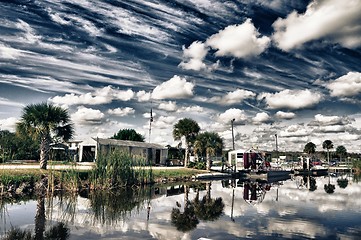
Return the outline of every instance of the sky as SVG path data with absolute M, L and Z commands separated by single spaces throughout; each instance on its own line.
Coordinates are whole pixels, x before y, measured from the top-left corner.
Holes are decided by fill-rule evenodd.
M 99 0 L 48 0 L 9 1 L 1 0 L 0 5 L 0 129 L 14 131 L 16 122 L 20 119 L 24 105 L 45 102 L 67 108 L 75 127 L 75 140 L 85 140 L 91 137 L 110 137 L 121 129 L 131 128 L 142 134 L 149 142 L 175 146 L 180 142 L 172 138 L 173 125 L 182 118 L 191 118 L 199 124 L 202 131 L 216 131 L 224 140 L 226 150 L 232 148 L 232 119 L 234 119 L 234 135 L 236 148 L 247 149 L 253 147 L 265 150 L 274 150 L 276 137 L 279 151 L 302 151 L 306 143 L 311 141 L 316 144 L 318 152 L 322 150 L 322 142 L 327 139 L 332 141 L 335 147 L 342 145 L 350 152 L 361 152 L 361 0 L 344 1 L 334 0 L 299 1 L 295 0 L 235 0 L 231 1 L 211 0 L 133 0 L 121 1 Z M 151 108 L 153 120 L 149 134 Z

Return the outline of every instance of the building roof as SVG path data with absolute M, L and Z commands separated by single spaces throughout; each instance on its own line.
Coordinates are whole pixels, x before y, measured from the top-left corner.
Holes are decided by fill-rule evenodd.
M 123 146 L 133 147 L 144 148 L 163 149 L 167 149 L 166 147 L 159 144 L 142 142 L 133 141 L 125 140 L 110 139 L 98 138 L 92 138 L 96 141 L 101 145 Z

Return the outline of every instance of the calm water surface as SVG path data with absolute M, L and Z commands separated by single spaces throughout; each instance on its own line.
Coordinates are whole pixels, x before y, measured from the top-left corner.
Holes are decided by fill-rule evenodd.
M 82 194 L 74 196 L 38 197 L 32 200 L 1 204 L 0 229 L 2 239 L 14 226 L 17 230 L 29 232 L 38 239 L 50 239 L 61 236 L 57 239 L 209 239 L 349 239 L 361 239 L 361 183 L 352 176 L 345 175 L 334 177 L 299 177 L 277 182 L 230 181 L 196 182 L 187 185 L 159 186 L 144 190 L 136 189 L 111 193 Z

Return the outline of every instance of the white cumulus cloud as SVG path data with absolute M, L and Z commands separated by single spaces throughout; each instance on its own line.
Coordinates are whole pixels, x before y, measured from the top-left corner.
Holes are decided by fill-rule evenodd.
M 72 120 L 76 123 L 82 125 L 97 125 L 101 124 L 103 119 L 104 119 L 104 112 L 103 114 L 100 110 L 89 108 L 87 108 L 83 106 L 79 106 L 76 112 L 72 114 L 71 115 Z
M 255 117 L 252 118 L 252 119 L 255 124 L 259 124 L 267 122 L 271 119 L 270 118 L 269 114 L 265 112 L 260 112 L 262 113 L 257 113 Z
M 193 96 L 193 94 L 194 84 L 190 82 L 187 82 L 187 80 L 176 75 L 169 80 L 163 83 L 155 88 L 152 93 L 152 98 L 157 99 L 178 99 L 185 98 Z
M 0 120 L 0 130 L 2 130 L 15 131 L 17 120 L 18 122 L 18 119 L 14 117 L 9 117 L 11 118 L 1 119 Z
M 274 115 L 278 118 L 281 119 L 291 119 L 295 118 L 296 114 L 291 112 L 276 111 L 278 112 Z
M 307 89 L 303 90 L 291 90 L 287 89 L 280 92 L 274 93 L 263 93 L 258 96 L 258 99 L 264 99 L 270 109 L 277 109 L 281 108 L 294 109 L 301 109 L 314 106 L 320 102 L 322 98 L 322 94 L 318 92 L 314 92 Z
M 309 128 L 304 126 L 305 125 L 291 125 L 287 127 L 284 130 L 280 131 L 280 136 L 283 137 L 306 137 L 310 135 L 312 131 L 313 130 Z
M 178 112 L 195 112 L 200 113 L 204 112 L 204 108 L 200 106 L 190 106 L 186 107 L 181 107 L 181 108 L 176 111 Z
M 166 102 L 163 102 L 159 104 L 158 108 L 164 110 L 171 112 L 175 111 L 177 110 L 177 106 L 175 101 L 170 101 Z
M 327 116 L 320 114 L 316 114 L 313 121 L 308 124 L 311 126 L 319 126 L 338 125 L 347 125 L 351 123 L 355 119 L 350 119 L 349 117 L 343 116 L 342 117 L 338 116 Z
M 293 12 L 284 19 L 280 18 L 273 23 L 275 31 L 273 38 L 279 48 L 288 51 L 294 48 L 299 47 L 305 43 L 314 40 L 326 38 L 343 46 L 351 48 L 356 48 L 361 46 L 361 1 L 357 0 L 350 1 L 330 0 L 313 0 L 308 6 L 306 11 L 301 14 Z
M 249 98 L 253 98 L 257 95 L 254 92 L 242 89 L 238 89 L 232 92 L 228 92 L 225 96 L 221 97 L 214 97 L 210 99 L 210 101 L 224 105 L 230 105 L 240 103 L 244 100 Z
M 106 112 L 112 115 L 122 116 L 126 116 L 134 113 L 135 111 L 134 109 L 129 107 L 124 107 L 126 108 L 120 108 L 110 109 Z
M 361 73 L 359 72 L 349 72 L 348 74 L 344 75 L 329 83 L 325 86 L 331 91 L 331 96 L 340 97 L 351 97 L 357 95 L 361 93 Z
M 244 123 L 247 119 L 247 117 L 244 111 L 244 110 L 233 108 L 227 110 L 223 113 L 219 114 L 218 119 L 220 123 L 226 124 L 230 124 L 231 120 L 235 119 L 235 123 Z
M 66 94 L 63 96 L 56 96 L 48 100 L 55 104 L 68 106 L 85 104 L 86 105 L 98 105 L 112 102 L 114 100 L 128 101 L 133 98 L 134 92 L 130 89 L 126 90 L 122 90 L 116 89 L 110 86 L 98 89 L 94 92 L 90 92 L 83 94 L 73 94 L 75 93 Z
M 203 43 L 198 41 L 194 41 L 188 48 L 183 47 L 183 58 L 184 60 L 178 65 L 184 69 L 191 70 L 199 71 L 200 70 L 205 69 L 208 67 L 206 65 L 203 61 L 206 56 L 208 52 L 208 47 Z
M 136 93 L 136 97 L 137 97 L 139 102 L 145 102 L 150 100 L 151 98 L 151 93 L 149 92 L 147 92 L 143 90 L 140 91 Z
M 217 49 L 216 56 L 229 56 L 239 58 L 246 58 L 259 55 L 269 46 L 270 42 L 270 38 L 265 36 L 260 37 L 260 34 L 253 24 L 249 18 L 243 24 L 237 25 L 233 25 L 229 26 L 224 29 L 213 35 L 208 39 L 207 38 L 206 44 L 214 49 Z

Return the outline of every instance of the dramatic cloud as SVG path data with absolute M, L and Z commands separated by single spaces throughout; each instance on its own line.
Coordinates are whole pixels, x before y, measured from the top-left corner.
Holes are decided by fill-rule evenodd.
M 208 52 L 208 48 L 204 43 L 197 41 L 191 44 L 188 48 L 183 47 L 183 58 L 184 60 L 178 65 L 184 69 L 191 70 L 200 71 L 198 70 L 206 69 L 207 67 L 205 63 L 203 61 L 206 56 Z
M 315 120 L 309 123 L 308 125 L 311 126 L 320 126 L 339 125 L 346 125 L 351 124 L 352 121 L 354 121 L 354 119 L 350 119 L 349 117 L 331 116 L 326 116 L 321 114 L 317 114 L 316 116 L 315 114 Z
M 260 35 L 249 18 L 243 24 L 239 25 L 235 25 L 229 26 L 224 29 L 213 35 L 206 41 L 206 45 L 212 47 L 213 49 L 217 49 L 216 56 L 227 56 L 239 58 L 245 58 L 259 55 L 266 50 L 269 45 L 270 40 L 267 36 L 260 37 Z
M 229 105 L 241 103 L 244 100 L 249 98 L 253 98 L 257 95 L 254 92 L 242 89 L 238 89 L 236 90 L 228 93 L 223 97 L 214 97 L 209 100 L 212 102 L 214 102 L 223 105 Z
M 88 93 L 78 95 L 73 93 L 69 94 L 65 94 L 64 96 L 56 96 L 48 100 L 55 104 L 71 106 L 72 105 L 79 105 L 83 104 L 90 105 L 98 105 L 113 102 L 111 101 L 116 100 L 127 101 L 133 98 L 134 92 L 130 89 L 125 91 L 117 89 L 112 88 L 111 85 L 103 88 L 99 89 L 92 93 L 88 92 Z
M 99 110 L 94 109 L 90 108 L 87 108 L 83 106 L 79 106 L 76 112 L 72 114 L 71 115 L 72 120 L 76 123 L 82 125 L 97 125 L 102 124 L 102 120 L 104 119 L 104 114 Z
M 278 112 L 274 115 L 278 118 L 281 119 L 291 119 L 295 118 L 296 114 L 291 112 L 276 111 Z
M 193 96 L 193 92 L 194 84 L 186 81 L 187 80 L 176 75 L 174 77 L 158 86 L 153 90 L 152 94 L 152 98 L 155 99 L 178 99 L 185 98 Z
M 304 108 L 311 107 L 317 104 L 321 101 L 322 97 L 321 93 L 309 91 L 308 89 L 304 90 L 288 90 L 288 89 L 277 93 L 271 94 L 273 93 L 263 93 L 258 96 L 258 100 L 264 99 L 270 109 L 278 109 L 282 108 L 291 109 L 300 109 Z
M 106 112 L 112 115 L 122 116 L 126 116 L 134 113 L 136 111 L 132 108 L 128 107 L 124 108 L 120 108 L 110 109 Z
M 273 25 L 275 31 L 273 38 L 279 48 L 288 51 L 301 45 L 309 41 L 325 38 L 327 38 L 334 42 L 338 43 L 345 47 L 352 48 L 358 48 L 361 44 L 361 0 L 351 1 L 330 0 L 326 1 L 322 0 L 314 0 L 309 4 L 305 13 L 299 14 L 295 11 L 290 14 L 284 19 L 279 18 Z
M 331 96 L 340 97 L 350 97 L 358 95 L 361 93 L 361 73 L 359 72 L 350 72 L 346 75 L 344 75 L 340 77 L 326 85 L 326 86 L 331 92 Z
M 261 113 L 257 113 L 255 117 L 252 118 L 253 123 L 255 124 L 259 124 L 269 122 L 270 118 L 269 114 L 265 113 L 267 112 L 263 112 Z
M 164 110 L 171 112 L 176 111 L 177 109 L 177 107 L 176 102 L 172 101 L 167 101 L 169 102 L 165 103 L 164 102 L 159 104 L 158 108 Z
M 235 119 L 235 123 L 244 123 L 247 119 L 247 117 L 244 111 L 240 109 L 232 108 L 227 110 L 223 113 L 221 113 L 218 117 L 219 122 L 225 124 L 230 124 L 232 119 Z

